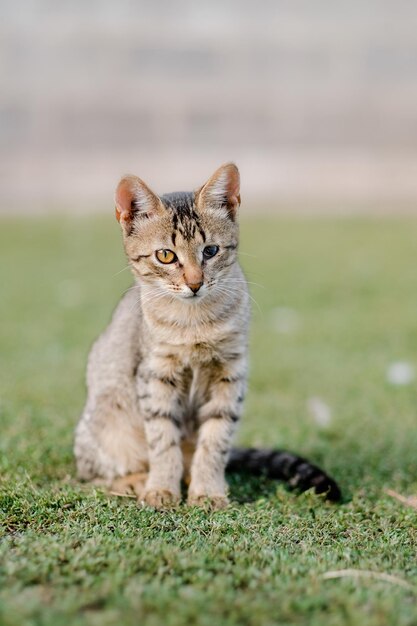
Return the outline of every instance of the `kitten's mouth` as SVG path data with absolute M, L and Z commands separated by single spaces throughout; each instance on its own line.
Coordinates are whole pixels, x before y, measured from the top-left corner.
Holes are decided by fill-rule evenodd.
M 182 301 L 185 300 L 196 304 L 201 301 L 205 299 L 209 295 L 211 290 L 205 287 L 197 291 L 194 291 L 190 289 L 184 290 L 177 289 L 170 291 L 170 295 L 172 295 L 176 298 Z
M 191 293 L 181 294 L 181 299 L 190 301 L 195 303 L 196 302 L 203 299 L 205 295 L 206 294 L 202 293 L 198 292 L 199 293 Z

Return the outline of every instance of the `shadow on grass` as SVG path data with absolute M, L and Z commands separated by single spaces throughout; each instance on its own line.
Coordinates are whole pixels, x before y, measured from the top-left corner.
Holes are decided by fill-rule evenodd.
M 283 482 L 268 478 L 265 476 L 255 476 L 242 472 L 243 473 L 228 475 L 228 481 L 230 489 L 230 496 L 232 500 L 240 504 L 250 503 L 262 499 L 271 499 L 277 491 L 278 484 L 287 487 Z
M 283 487 L 289 494 L 296 495 L 301 495 L 301 491 L 290 487 L 285 481 L 269 478 L 264 475 L 254 476 L 245 472 L 228 474 L 228 482 L 230 489 L 230 499 L 240 504 L 250 503 L 262 499 L 270 499 L 276 494 L 278 487 Z M 341 500 L 332 504 L 337 505 L 349 503 L 352 499 L 352 494 L 348 494 L 344 487 Z M 317 498 L 318 502 L 325 499 L 324 494 L 314 494 Z

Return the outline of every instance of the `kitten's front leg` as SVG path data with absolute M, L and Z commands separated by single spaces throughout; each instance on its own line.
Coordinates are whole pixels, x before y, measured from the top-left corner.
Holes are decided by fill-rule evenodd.
M 172 507 L 180 501 L 180 485 L 183 469 L 182 453 L 180 448 L 181 434 L 180 430 L 182 414 L 182 397 L 179 378 L 175 374 L 171 363 L 159 358 L 149 358 L 146 362 L 142 363 L 138 375 L 138 393 L 140 410 L 144 417 L 145 431 L 148 446 L 149 468 L 149 474 L 142 500 L 147 504 L 157 509 Z
M 212 382 L 210 390 L 210 399 L 199 411 L 200 426 L 197 444 L 191 468 L 191 479 L 188 496 L 188 503 L 192 505 L 207 505 L 215 509 L 223 508 L 228 505 L 227 490 L 227 484 L 225 478 L 225 469 L 233 438 L 241 413 L 246 386 L 246 359 L 243 357 L 223 367 L 216 380 Z

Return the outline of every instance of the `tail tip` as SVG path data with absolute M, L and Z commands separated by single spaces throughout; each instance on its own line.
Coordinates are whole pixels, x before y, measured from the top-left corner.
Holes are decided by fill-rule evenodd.
M 342 493 L 340 488 L 336 482 L 332 479 L 326 476 L 325 480 L 321 480 L 321 484 L 319 484 L 314 487 L 315 493 L 318 495 L 324 495 L 326 500 L 330 502 L 337 503 L 341 501 L 342 497 Z

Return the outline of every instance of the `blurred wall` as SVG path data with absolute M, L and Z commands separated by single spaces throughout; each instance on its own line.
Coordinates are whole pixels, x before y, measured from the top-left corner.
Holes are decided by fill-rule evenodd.
M 294 207 L 303 211 L 332 210 L 417 211 L 417 4 L 411 1 L 321 0 L 211 0 L 206 2 L 157 0 L 70 0 L 0 0 L 0 212 L 110 210 L 115 183 L 123 172 L 138 173 L 158 192 L 199 186 L 223 161 L 235 160 L 242 171 L 242 193 L 247 209 L 280 210 Z

